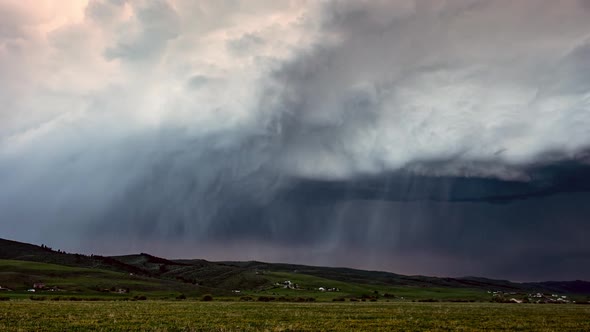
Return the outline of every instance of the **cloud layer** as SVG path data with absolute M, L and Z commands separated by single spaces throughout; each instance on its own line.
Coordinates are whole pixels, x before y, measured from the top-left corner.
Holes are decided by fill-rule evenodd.
M 590 9 L 584 1 L 396 1 L 137 1 L 115 0 L 22 2 L 9 0 L 0 4 L 0 221 L 7 226 L 1 235 L 32 241 L 54 241 L 74 250 L 88 250 L 88 243 L 130 239 L 130 244 L 117 250 L 149 249 L 155 240 L 167 249 L 179 241 L 185 246 L 213 257 L 222 257 L 220 241 L 229 241 L 237 246 L 226 253 L 257 258 L 268 245 L 278 253 L 268 259 L 310 261 L 310 253 L 324 252 L 321 264 L 340 259 L 343 250 L 360 250 L 372 263 L 362 267 L 394 269 L 398 272 L 455 274 L 477 272 L 502 276 L 510 274 L 492 258 L 492 246 L 505 234 L 519 234 L 528 241 L 526 229 L 548 227 L 541 239 L 555 233 L 570 246 L 550 245 L 542 257 L 576 251 L 588 260 L 588 247 L 569 237 L 589 233 L 581 209 L 572 203 L 584 199 L 588 188 L 576 189 L 560 180 L 562 171 L 549 166 L 572 162 L 583 169 L 589 164 L 590 128 Z M 499 195 L 537 198 L 499 206 L 488 201 Z M 569 219 L 560 226 L 561 216 L 536 216 L 539 205 L 551 206 Z M 496 262 L 493 268 L 469 269 L 466 260 L 480 258 Z M 435 252 L 453 269 L 428 270 Z M 473 250 L 480 235 L 490 229 L 490 241 L 482 251 Z M 440 227 L 454 231 L 443 242 L 432 237 Z M 514 246 L 515 257 L 537 251 L 532 246 Z M 421 264 L 409 266 L 410 256 L 424 257 Z M 515 225 L 514 214 L 526 225 L 521 233 Z M 385 187 L 365 187 L 367 178 Z M 331 183 L 327 202 L 323 182 Z M 481 252 L 481 256 L 465 258 L 467 252 Z M 343 264 L 361 266 L 362 258 Z M 516 278 L 532 277 L 524 272 L 513 273 Z M 424 245 L 406 247 L 404 240 Z

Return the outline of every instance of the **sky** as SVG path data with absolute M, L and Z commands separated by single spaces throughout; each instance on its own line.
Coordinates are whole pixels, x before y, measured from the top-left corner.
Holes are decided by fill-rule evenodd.
M 146 252 L 171 258 L 203 258 L 213 260 L 254 260 L 348 267 L 437 276 L 478 276 L 524 281 L 590 279 L 590 1 L 377 0 L 268 0 L 0 0 L 0 237 L 47 245 L 73 252 L 108 254 Z

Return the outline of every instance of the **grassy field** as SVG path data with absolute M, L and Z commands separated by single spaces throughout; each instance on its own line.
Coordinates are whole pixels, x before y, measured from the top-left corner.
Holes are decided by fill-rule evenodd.
M 44 297 L 49 300 L 56 297 L 65 298 L 73 297 L 82 298 L 124 299 L 136 296 L 145 296 L 150 299 L 173 299 L 182 294 L 194 300 L 209 292 L 217 298 L 238 299 L 243 296 L 249 296 L 256 300 L 259 296 L 283 297 L 290 301 L 299 298 L 313 298 L 317 301 L 329 302 L 336 298 L 345 298 L 391 294 L 395 295 L 397 300 L 425 300 L 423 299 L 489 301 L 491 296 L 482 290 L 462 288 L 412 287 L 414 286 L 399 287 L 377 284 L 350 283 L 297 273 L 281 272 L 264 273 L 264 277 L 268 284 L 254 289 L 241 289 L 240 294 L 230 292 L 234 288 L 216 289 L 176 282 L 166 279 L 158 279 L 107 270 L 75 267 L 35 262 L 0 259 L 0 286 L 7 287 L 15 291 L 0 293 L 0 296 L 26 300 L 31 296 Z M 60 291 L 52 292 L 47 290 L 30 293 L 26 291 L 36 282 L 42 282 L 49 287 L 56 287 Z M 281 283 L 287 279 L 301 287 L 297 289 L 286 289 L 281 286 L 272 286 L 276 283 Z M 130 289 L 129 293 L 121 294 L 105 291 L 111 289 Z M 338 288 L 338 292 L 321 292 L 318 287 L 331 288 Z M 243 277 L 246 273 L 238 276 Z
M 111 299 L 132 297 L 136 295 L 148 295 L 152 298 L 173 298 L 182 292 L 188 296 L 197 296 L 202 293 L 196 287 L 167 280 L 163 280 L 99 269 L 82 268 L 35 262 L 8 260 L 0 260 L 0 285 L 9 288 L 15 291 L 0 293 L 0 297 L 27 298 L 33 295 L 51 298 L 56 297 L 67 297 L 74 296 L 84 298 L 104 298 Z M 44 291 L 33 293 L 26 292 L 35 282 L 42 282 L 49 287 L 56 287 L 60 291 L 54 292 Z M 112 288 L 123 288 L 131 290 L 129 294 L 119 294 L 101 291 Z
M 384 302 L 370 303 L 266 303 L 170 301 L 114 302 L 38 302 L 24 300 L 0 302 L 0 331 L 33 331 L 95 330 L 100 331 L 118 330 L 137 331 L 143 330 L 164 331 L 233 331 L 256 330 L 277 331 L 324 330 L 376 330 L 388 331 L 392 330 L 415 331 L 425 330 L 436 331 L 450 330 L 471 331 L 590 331 L 590 306 L 578 305 L 529 305 L 478 303 L 388 303 Z
M 265 277 L 275 283 L 281 283 L 286 280 L 290 281 L 301 286 L 301 289 L 296 290 L 286 289 L 281 286 L 262 290 L 255 293 L 251 292 L 247 292 L 244 294 L 253 295 L 261 295 L 294 297 L 298 296 L 303 297 L 313 297 L 320 301 L 330 301 L 334 298 L 344 297 L 348 298 L 353 297 L 359 298 L 364 295 L 372 295 L 376 293 L 382 295 L 386 293 L 395 295 L 396 299 L 413 300 L 435 299 L 436 300 L 468 300 L 488 302 L 491 297 L 487 292 L 483 290 L 465 288 L 415 287 L 409 286 L 401 287 L 390 286 L 379 284 L 357 284 L 338 281 L 302 274 L 279 272 L 265 273 Z M 321 287 L 326 289 L 337 288 L 339 292 L 322 292 L 317 290 Z

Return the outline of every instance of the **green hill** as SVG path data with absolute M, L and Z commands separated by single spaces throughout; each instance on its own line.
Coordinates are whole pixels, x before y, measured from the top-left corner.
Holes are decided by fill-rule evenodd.
M 204 292 L 209 292 L 209 289 L 202 289 L 184 284 L 155 278 L 94 268 L 74 267 L 69 266 L 28 261 L 8 260 L 0 260 L 0 284 L 3 288 L 11 290 L 2 292 L 7 295 L 27 293 L 31 295 L 71 296 L 94 297 L 118 297 L 122 298 L 142 294 L 149 294 L 156 297 L 175 296 L 180 293 L 184 293 L 195 296 Z M 30 290 L 36 288 L 33 294 Z
M 117 260 L 107 257 L 95 255 L 88 256 L 86 255 L 67 253 L 44 246 L 40 246 L 3 239 L 0 238 L 0 259 L 4 259 L 28 261 L 56 264 L 74 267 L 80 267 L 95 268 L 123 272 L 138 274 L 148 274 L 147 272 L 133 266 L 127 265 Z
M 490 300 L 493 292 L 524 295 L 533 292 L 569 294 L 590 294 L 590 283 L 583 281 L 531 283 L 515 283 L 510 281 L 471 277 L 463 278 L 443 278 L 420 276 L 407 276 L 381 271 L 368 271 L 346 268 L 322 267 L 291 264 L 256 262 L 212 262 L 200 259 L 188 260 L 170 260 L 144 253 L 133 255 L 107 257 L 66 253 L 41 246 L 0 239 L 0 286 L 23 292 L 37 282 L 42 282 L 64 292 L 95 295 L 123 296 L 118 293 L 129 288 L 130 292 L 127 296 L 147 292 L 153 297 L 169 297 L 181 293 L 191 296 L 208 293 L 218 296 L 251 296 L 312 297 L 322 300 L 359 297 L 374 298 L 387 295 L 388 299 L 402 299 Z
M 210 262 L 203 260 L 190 260 L 183 261 L 181 260 L 173 261 L 160 258 L 147 254 L 143 253 L 138 255 L 116 256 L 112 258 L 126 265 L 128 265 L 164 279 L 172 279 L 187 283 L 226 290 L 245 289 L 257 289 L 269 284 L 269 280 L 255 273 L 252 269 L 221 263 Z

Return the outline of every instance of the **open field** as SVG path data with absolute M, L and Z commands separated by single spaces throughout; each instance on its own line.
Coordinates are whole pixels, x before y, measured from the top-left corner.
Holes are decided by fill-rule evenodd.
M 507 331 L 590 331 L 590 306 L 580 305 L 529 305 L 478 303 L 359 303 L 266 303 L 169 301 L 117 302 L 58 302 L 8 301 L 0 303 L 0 330 L 5 331 L 122 330 L 134 331 L 145 330 L 168 331 L 232 331 L 255 330 L 281 331 L 296 330 L 393 330 L 416 331 L 422 330 Z

